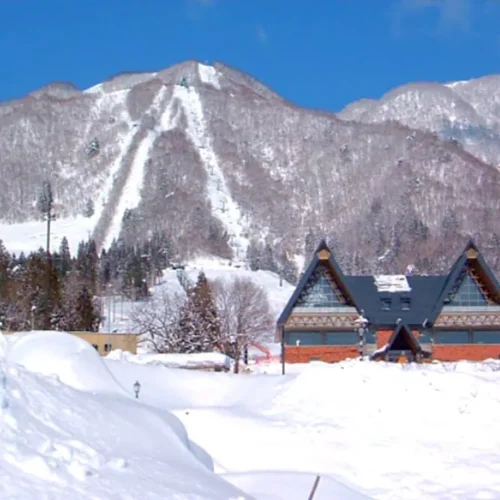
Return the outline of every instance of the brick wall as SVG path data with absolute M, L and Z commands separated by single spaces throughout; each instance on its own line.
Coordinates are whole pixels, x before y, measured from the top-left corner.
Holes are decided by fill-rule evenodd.
M 357 358 L 359 355 L 358 346 L 285 346 L 285 361 L 288 363 L 306 363 L 312 360 L 310 358 L 318 358 L 322 361 L 327 362 L 337 362 L 349 358 Z
M 386 345 L 389 341 L 394 331 L 395 330 L 389 330 L 383 329 L 385 330 L 377 330 L 376 334 L 376 338 L 377 348 L 381 348 Z M 420 333 L 418 330 L 412 330 L 412 333 L 417 340 L 419 339 Z
M 386 345 L 389 341 L 389 340 L 393 333 L 393 330 L 377 330 L 376 335 L 377 350 L 378 349 L 379 349 Z
M 457 361 L 461 360 L 480 361 L 490 358 L 498 359 L 500 352 L 500 345 L 496 344 L 489 345 L 483 344 L 466 344 L 464 345 L 433 345 L 433 351 L 432 358 L 441 361 Z

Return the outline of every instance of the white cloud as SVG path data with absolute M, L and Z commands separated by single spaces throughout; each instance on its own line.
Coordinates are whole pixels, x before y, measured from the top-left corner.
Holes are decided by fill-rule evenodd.
M 256 35 L 259 42 L 263 43 L 267 43 L 269 39 L 269 35 L 265 29 L 262 25 L 257 25 L 256 28 Z
M 396 10 L 396 28 L 401 29 L 402 25 L 403 19 L 413 14 L 417 14 L 430 9 L 434 10 L 439 15 L 438 33 L 459 31 L 464 32 L 469 31 L 472 25 L 474 12 L 474 0 L 401 0 L 398 4 Z

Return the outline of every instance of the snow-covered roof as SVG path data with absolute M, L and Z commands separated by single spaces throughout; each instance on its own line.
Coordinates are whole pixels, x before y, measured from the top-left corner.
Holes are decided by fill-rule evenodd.
M 401 292 L 410 292 L 411 288 L 405 275 L 378 275 L 374 277 L 375 285 L 379 292 L 390 292 L 394 293 Z

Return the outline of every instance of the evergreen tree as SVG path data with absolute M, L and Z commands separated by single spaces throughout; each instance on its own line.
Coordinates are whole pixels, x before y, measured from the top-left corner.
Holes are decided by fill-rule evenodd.
M 285 251 L 282 256 L 280 265 L 282 278 L 286 280 L 289 284 L 296 284 L 298 280 L 298 271 L 297 267 L 294 262 L 289 259 Z
M 58 259 L 56 261 L 60 277 L 64 278 L 71 269 L 71 256 L 68 241 L 66 237 L 63 237 L 60 244 Z
M 83 212 L 83 216 L 87 218 L 89 218 L 93 216 L 95 212 L 94 205 L 94 201 L 93 203 L 92 199 L 88 198 L 85 204 L 85 206 Z
M 149 291 L 147 281 L 147 276 L 141 259 L 141 255 L 138 250 L 132 251 L 129 253 L 123 275 L 122 284 L 122 291 L 130 297 L 136 300 L 141 300 L 145 298 L 149 295 Z
M 257 244 L 254 240 L 251 240 L 247 248 L 247 260 L 252 271 L 256 271 L 261 268 L 260 255 L 259 248 Z
M 83 331 L 94 331 L 98 325 L 98 318 L 94 311 L 94 306 L 92 298 L 86 285 L 84 283 L 81 288 L 77 297 L 76 308 L 75 312 L 80 322 L 79 329 Z
M 179 326 L 181 335 L 180 344 L 180 348 L 182 352 L 203 352 L 210 351 L 220 343 L 220 325 L 216 306 L 214 302 L 210 285 L 204 273 L 200 272 L 197 282 L 188 292 L 187 296 L 187 300 L 182 310 Z
M 61 294 L 61 284 L 52 259 L 47 259 L 42 249 L 37 252 L 30 254 L 27 260 L 25 269 L 21 278 L 19 298 L 23 305 L 23 309 L 25 322 L 29 322 L 32 317 L 34 321 L 34 327 L 37 329 L 50 329 L 56 326 L 59 316 L 62 295 Z

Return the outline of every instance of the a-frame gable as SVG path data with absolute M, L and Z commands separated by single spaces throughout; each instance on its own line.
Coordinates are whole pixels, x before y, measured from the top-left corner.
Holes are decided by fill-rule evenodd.
M 394 350 L 407 350 L 408 346 L 412 352 L 417 353 L 422 350 L 420 344 L 413 334 L 410 328 L 404 323 L 400 322 L 397 326 L 390 338 L 388 342 L 385 351 Z
M 278 325 L 284 325 L 291 313 L 294 307 L 330 307 L 341 306 L 356 307 L 353 296 L 346 283 L 342 272 L 326 243 L 323 239 L 316 249 L 314 255 L 302 276 L 286 306 L 278 319 Z
M 455 262 L 451 268 L 447 279 L 439 296 L 430 319 L 431 322 L 435 322 L 445 306 L 468 307 L 472 307 L 494 305 L 500 305 L 500 286 L 495 276 L 479 251 L 473 240 L 470 238 L 464 250 Z

